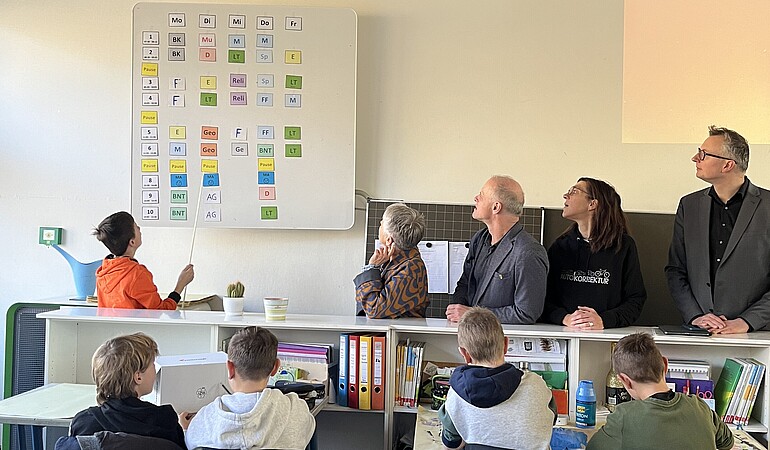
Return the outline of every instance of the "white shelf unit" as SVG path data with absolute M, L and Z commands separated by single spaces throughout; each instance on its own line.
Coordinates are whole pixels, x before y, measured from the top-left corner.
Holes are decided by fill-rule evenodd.
M 371 436 L 373 430 L 351 427 L 350 423 L 365 418 L 370 425 L 377 418 L 375 427 L 382 426 L 383 449 L 390 449 L 394 431 L 394 415 L 414 412 L 408 408 L 394 408 L 395 349 L 399 341 L 407 338 L 426 342 L 425 360 L 461 362 L 457 348 L 456 325 L 441 319 L 368 320 L 364 317 L 311 315 L 288 315 L 286 322 L 266 322 L 263 314 L 247 313 L 240 317 L 228 318 L 222 312 L 196 311 L 117 310 L 75 307 L 67 307 L 38 315 L 47 320 L 46 351 L 46 382 L 91 383 L 90 362 L 94 350 L 107 339 L 117 335 L 142 331 L 152 336 L 158 343 L 162 354 L 196 353 L 220 350 L 222 340 L 233 335 L 237 329 L 251 325 L 269 328 L 282 341 L 333 344 L 338 349 L 340 333 L 386 333 L 388 341 L 385 411 L 369 412 L 329 405 L 319 417 L 319 422 L 328 414 L 346 414 L 338 422 L 343 422 L 335 437 L 340 436 L 334 448 L 342 448 L 347 444 L 364 448 L 352 438 L 351 429 L 357 429 L 365 438 Z M 610 366 L 610 345 L 629 333 L 641 331 L 653 334 L 664 355 L 670 358 L 708 360 L 712 366 L 712 378 L 717 380 L 727 356 L 752 357 L 766 365 L 770 365 L 770 333 L 764 332 L 722 337 L 693 337 L 664 335 L 652 327 L 633 327 L 600 331 L 580 332 L 553 325 L 536 325 L 526 326 L 504 325 L 504 332 L 508 337 L 555 338 L 566 342 L 567 353 L 570 420 L 574 422 L 575 392 L 579 379 L 593 379 L 598 398 L 603 397 L 605 378 Z M 770 391 L 765 387 L 770 376 L 766 370 L 748 431 L 760 434 L 767 440 L 770 420 Z M 371 448 L 380 448 L 370 437 Z

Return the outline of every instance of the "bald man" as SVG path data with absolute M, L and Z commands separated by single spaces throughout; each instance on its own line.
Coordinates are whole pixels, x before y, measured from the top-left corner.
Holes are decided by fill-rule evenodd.
M 541 244 L 525 231 L 519 222 L 524 203 L 524 193 L 520 185 L 511 177 L 498 175 L 489 179 L 474 200 L 473 218 L 484 223 L 486 227 L 475 234 L 470 243 L 469 251 L 464 263 L 463 273 L 458 282 L 451 304 L 447 307 L 446 314 L 448 320 L 458 322 L 470 307 L 477 306 L 485 307 L 492 311 L 503 324 L 534 324 L 543 311 L 548 267 L 547 252 Z

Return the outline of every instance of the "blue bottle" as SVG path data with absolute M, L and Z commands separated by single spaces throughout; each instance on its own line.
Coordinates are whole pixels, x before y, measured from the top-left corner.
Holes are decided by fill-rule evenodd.
M 596 426 L 596 398 L 592 380 L 580 380 L 576 396 L 576 427 L 589 428 Z

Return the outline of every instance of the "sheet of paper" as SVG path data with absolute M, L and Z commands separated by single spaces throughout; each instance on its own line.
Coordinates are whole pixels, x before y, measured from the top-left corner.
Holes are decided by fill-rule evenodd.
M 454 294 L 457 283 L 461 276 L 463 271 L 463 265 L 469 249 L 469 242 L 449 242 L 448 254 L 449 258 L 449 273 L 448 278 L 449 288 L 448 290 L 450 294 Z
M 442 427 L 438 417 L 437 411 L 434 411 L 419 404 L 417 412 L 414 441 L 414 450 L 443 450 L 444 448 L 441 439 L 441 433 Z
M 428 293 L 448 293 L 448 241 L 421 241 L 418 246 L 421 256 L 426 266 L 428 277 Z

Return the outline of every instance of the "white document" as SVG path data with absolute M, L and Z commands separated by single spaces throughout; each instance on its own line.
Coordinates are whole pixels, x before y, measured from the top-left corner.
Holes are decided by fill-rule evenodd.
M 463 272 L 464 262 L 469 250 L 469 242 L 449 242 L 448 254 L 449 258 L 449 264 L 448 283 L 449 281 L 448 291 L 450 294 L 454 294 L 457 284 Z
M 421 256 L 426 266 L 428 278 L 428 293 L 448 293 L 448 241 L 421 241 L 418 246 Z

